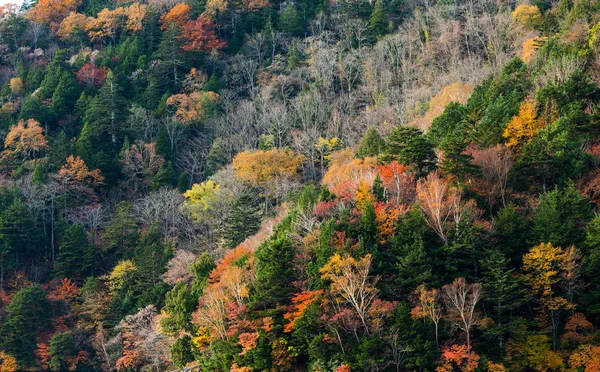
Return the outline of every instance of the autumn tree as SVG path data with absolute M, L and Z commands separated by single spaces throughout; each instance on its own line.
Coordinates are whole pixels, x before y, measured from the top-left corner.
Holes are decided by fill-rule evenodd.
M 377 279 L 369 276 L 369 272 L 371 267 L 371 255 L 369 254 L 362 258 L 357 260 L 350 256 L 341 257 L 338 253 L 331 257 L 327 264 L 320 269 L 321 277 L 330 282 L 330 290 L 334 300 L 341 306 L 349 306 L 356 315 L 362 325 L 363 331 L 367 334 L 371 332 L 369 309 L 377 298 L 378 292 L 375 286 Z
M 429 109 L 425 115 L 417 119 L 414 124 L 423 130 L 428 130 L 434 119 L 444 112 L 444 110 L 449 103 L 456 102 L 461 104 L 465 104 L 471 95 L 475 87 L 473 84 L 465 84 L 460 82 L 456 82 L 445 87 L 432 98 L 429 103 Z
M 504 206 L 506 206 L 506 191 L 508 183 L 509 174 L 514 163 L 511 151 L 507 148 L 501 145 L 496 146 L 483 149 L 480 148 L 470 149 L 470 153 L 473 159 L 471 162 L 479 168 L 478 177 L 482 181 L 481 186 L 486 197 L 489 207 L 493 208 L 498 197 Z
M 189 16 L 191 8 L 188 4 L 184 3 L 179 3 L 172 8 L 167 12 L 162 15 L 160 19 L 162 29 L 166 29 L 171 23 L 182 29 L 189 20 Z
M 411 310 L 411 315 L 415 318 L 429 318 L 435 324 L 435 330 L 436 344 L 439 344 L 438 327 L 443 315 L 443 308 L 441 304 L 441 294 L 439 290 L 435 289 L 428 290 L 424 284 L 421 284 L 415 291 L 415 296 L 417 299 L 417 306 Z
M 263 150 L 253 151 L 244 151 L 235 156 L 232 163 L 233 168 L 237 178 L 252 185 L 263 187 L 272 193 L 277 195 L 277 189 L 286 186 L 286 182 L 294 182 L 299 180 L 301 167 L 306 158 L 302 155 L 296 155 L 288 150 L 273 149 L 265 151 Z
M 100 169 L 90 170 L 83 160 L 78 155 L 77 157 L 70 155 L 66 160 L 65 164 L 61 167 L 57 175 L 57 180 L 66 185 L 87 185 L 94 186 L 101 185 L 104 179 L 99 170 Z
M 27 121 L 21 120 L 15 125 L 12 126 L 5 138 L 4 143 L 5 150 L 2 155 L 5 159 L 19 155 L 24 157 L 29 160 L 34 158 L 40 152 L 48 149 L 48 143 L 43 133 L 43 130 L 39 122 L 33 119 L 28 119 Z
M 88 21 L 87 17 L 83 14 L 71 11 L 67 17 L 60 23 L 60 26 L 57 31 L 57 35 L 61 40 L 66 41 L 74 39 L 78 35 L 84 33 Z
M 27 16 L 30 19 L 35 22 L 42 23 L 49 25 L 58 25 L 68 16 L 70 12 L 74 12 L 81 2 L 77 0 L 61 0 L 57 1 L 51 0 L 40 0 L 28 11 Z
M 563 279 L 561 275 L 562 270 L 567 258 L 564 250 L 549 243 L 542 243 L 530 249 L 530 252 L 523 256 L 523 269 L 525 273 L 525 280 L 530 287 L 532 295 L 535 296 L 542 311 L 547 313 L 551 323 L 552 329 L 552 340 L 553 350 L 557 347 L 559 323 L 559 319 L 561 310 L 572 309 L 574 305 L 566 298 L 559 294 L 559 289 Z
M 76 75 L 78 82 L 82 85 L 86 87 L 99 87 L 103 85 L 106 79 L 109 70 L 105 67 L 98 68 L 94 64 L 86 63 L 77 71 Z
M 439 365 L 436 369 L 436 372 L 450 372 L 454 371 L 467 372 L 472 372 L 478 369 L 479 365 L 480 356 L 472 351 L 470 347 L 466 345 L 452 345 L 452 346 L 443 348 L 441 359 Z
M 197 91 L 187 94 L 184 93 L 173 95 L 167 99 L 166 104 L 175 106 L 176 110 L 174 115 L 174 119 L 183 123 L 192 123 L 197 122 L 205 118 L 210 112 L 219 99 L 219 95 L 213 92 L 206 92 Z
M 465 279 L 461 277 L 454 280 L 453 283 L 445 285 L 442 289 L 442 298 L 450 321 L 457 327 L 465 332 L 466 336 L 466 343 L 467 351 L 470 350 L 471 345 L 470 332 L 471 328 L 479 324 L 481 318 L 479 313 L 476 310 L 476 306 L 481 298 L 482 288 L 479 283 L 468 284 Z
M 536 103 L 529 99 L 520 106 L 518 115 L 514 116 L 508 123 L 504 129 L 503 136 L 507 141 L 507 145 L 510 147 L 520 147 L 530 142 L 541 129 L 545 127 L 546 124 L 544 120 L 538 118 Z
M 435 231 L 443 242 L 448 244 L 451 232 L 455 233 L 454 240 L 458 239 L 463 232 L 460 226 L 469 218 L 473 218 L 473 205 L 469 202 L 465 203 L 462 199 L 460 191 L 449 186 L 446 181 L 438 176 L 437 173 L 431 173 L 424 179 L 419 180 L 417 184 L 417 199 L 430 227 Z
M 511 15 L 512 21 L 516 24 L 522 26 L 526 28 L 534 28 L 540 25 L 542 20 L 542 16 L 540 11 L 538 7 L 534 5 L 525 4 L 521 4 L 515 8 Z
M 378 165 L 376 169 L 382 180 L 383 185 L 386 189 L 387 193 L 392 197 L 396 204 L 400 204 L 401 202 L 410 203 L 414 197 L 415 186 L 414 173 L 410 172 L 409 167 L 403 165 L 394 160 L 394 161 L 382 165 Z
M 219 51 L 226 46 L 226 42 L 219 40 L 214 30 L 215 26 L 212 20 L 205 16 L 199 16 L 196 20 L 188 21 L 184 26 L 182 36 L 188 41 L 182 46 L 184 50 L 191 51 L 206 52 L 210 52 L 214 50 Z

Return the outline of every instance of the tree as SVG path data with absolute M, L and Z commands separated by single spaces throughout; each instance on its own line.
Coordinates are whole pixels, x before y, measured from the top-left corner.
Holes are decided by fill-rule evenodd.
M 473 204 L 463 202 L 460 192 L 456 189 L 448 186 L 447 181 L 441 178 L 435 173 L 431 173 L 424 179 L 419 180 L 417 184 L 417 199 L 430 227 L 435 231 L 445 244 L 449 243 L 450 233 L 454 232 L 454 240 L 458 239 L 462 233 L 461 226 L 469 217 L 473 218 Z
M 262 214 L 260 209 L 255 190 L 250 190 L 243 193 L 233 204 L 229 213 L 225 219 L 223 228 L 224 232 L 224 237 L 226 244 L 229 248 L 233 248 L 245 240 L 249 236 L 257 232 L 260 226 L 260 222 Z
M 555 188 L 542 194 L 538 203 L 535 207 L 535 212 L 531 219 L 532 226 L 530 235 L 531 243 L 535 244 L 544 242 L 548 242 L 558 246 L 567 246 L 573 244 L 580 246 L 584 239 L 584 226 L 592 218 L 592 213 L 587 198 L 581 196 L 572 183 L 568 183 L 563 189 Z
M 450 372 L 454 371 L 467 372 L 474 372 L 479 366 L 479 361 L 480 357 L 476 353 L 472 352 L 470 347 L 466 345 L 451 345 L 453 346 L 443 348 L 440 364 L 436 369 L 436 372 Z
M 88 270 L 93 263 L 93 257 L 90 257 L 93 247 L 90 246 L 86 235 L 83 229 L 80 225 L 72 225 L 64 234 L 61 245 L 59 247 L 59 253 L 56 261 L 54 265 L 55 276 L 58 278 L 73 278 L 79 276 Z
M 160 322 L 162 330 L 168 334 L 177 337 L 182 330 L 189 330 L 191 323 L 191 314 L 195 309 L 197 301 L 187 284 L 179 282 L 165 295 L 165 305 L 162 310 L 165 314 L 165 315 Z
M 540 11 L 538 7 L 534 5 L 522 4 L 515 8 L 511 15 L 512 21 L 519 25 L 529 29 L 538 27 L 542 20 L 542 16 Z
M 105 133 L 109 135 L 109 140 L 113 145 L 112 151 L 116 150 L 116 145 L 120 132 L 119 124 L 125 121 L 127 111 L 123 104 L 124 100 L 121 89 L 113 72 L 109 71 L 103 84 L 97 96 L 93 99 L 85 113 L 85 123 L 93 128 L 92 130 L 99 134 Z M 101 140 L 99 136 L 94 140 Z
M 60 26 L 57 31 L 57 35 L 61 40 L 66 41 L 72 40 L 76 35 L 84 33 L 88 21 L 87 17 L 83 14 L 71 11 L 67 17 L 60 23 Z
M 160 18 L 161 26 L 162 30 L 167 29 L 170 24 L 173 24 L 182 29 L 189 20 L 190 9 L 191 10 L 190 6 L 185 3 L 179 3 L 172 8 L 167 12 L 163 14 Z
M 464 278 L 456 278 L 453 282 L 442 287 L 442 298 L 444 303 L 450 320 L 456 326 L 465 332 L 466 336 L 466 343 L 467 351 L 471 349 L 470 329 L 474 326 L 479 324 L 480 320 L 480 316 L 475 307 L 481 298 L 482 287 L 479 283 L 468 284 Z
M 251 184 L 264 187 L 271 181 L 285 179 L 296 179 L 300 176 L 298 172 L 305 158 L 301 155 L 296 155 L 288 150 L 271 149 L 266 151 L 260 150 L 253 152 L 245 151 L 237 155 L 233 160 L 232 164 L 237 177 L 241 180 Z
M 38 331 L 44 328 L 48 323 L 47 315 L 50 309 L 50 305 L 44 291 L 40 285 L 37 284 L 20 290 L 14 294 L 9 305 L 6 308 L 6 313 L 5 318 L 0 328 L 0 344 L 3 350 L 8 354 L 15 357 L 21 369 L 33 366 L 35 360 L 34 355 Z
M 438 334 L 439 322 L 441 321 L 443 314 L 443 308 L 440 301 L 441 299 L 441 294 L 439 290 L 435 289 L 428 290 L 423 283 L 415 291 L 415 295 L 417 298 L 417 306 L 411 310 L 411 315 L 415 318 L 422 318 L 426 317 L 432 320 L 435 326 L 435 331 L 436 343 L 439 347 L 439 338 Z
M 103 236 L 106 242 L 105 253 L 104 251 L 105 258 L 110 264 L 115 265 L 122 257 L 129 257 L 139 237 L 138 224 L 132 207 L 129 202 L 123 201 L 115 206 L 115 211 L 113 216 L 106 226 Z
M 390 160 L 396 160 L 402 164 L 414 167 L 418 177 L 424 176 L 435 168 L 436 160 L 436 156 L 433 150 L 433 146 L 418 128 L 406 126 L 402 126 L 394 130 L 390 135 L 387 142 L 386 158 Z
M 257 280 L 255 286 L 256 292 L 255 294 L 257 303 L 266 308 L 274 306 L 279 303 L 286 303 L 292 287 L 293 272 L 292 265 L 294 252 L 292 242 L 286 232 L 281 232 L 278 236 L 264 242 L 259 246 L 255 253 L 257 261 L 257 267 L 256 274 Z
M 43 23 L 49 25 L 59 25 L 70 12 L 74 12 L 81 2 L 78 0 L 61 0 L 57 1 L 51 0 L 39 0 L 27 13 L 27 17 L 34 22 Z
M 188 94 L 183 93 L 170 96 L 166 102 L 169 105 L 173 105 L 177 108 L 173 118 L 176 120 L 187 124 L 197 122 L 208 116 L 211 111 L 213 111 L 214 104 L 219 101 L 219 94 L 212 92 L 208 92 L 196 91 Z
M 67 369 L 71 369 L 77 364 L 75 359 L 77 352 L 74 339 L 70 332 L 55 333 L 50 340 L 49 347 L 49 355 L 51 359 L 48 364 L 52 370 L 59 371 Z
M 376 0 L 374 8 L 370 16 L 369 25 L 374 36 L 378 38 L 386 34 L 389 26 L 386 17 L 385 9 L 382 0 Z
M 199 16 L 196 20 L 189 21 L 184 25 L 182 37 L 188 40 L 182 47 L 185 51 L 193 51 L 204 52 L 219 51 L 226 46 L 226 42 L 219 40 L 214 30 L 215 26 L 211 19 L 205 16 Z
M 86 87 L 101 87 L 104 83 L 108 74 L 108 69 L 105 67 L 98 68 L 95 64 L 87 63 L 82 66 L 77 72 L 76 75 L 78 82 L 82 85 Z
M 358 148 L 356 153 L 356 157 L 362 159 L 366 157 L 376 157 L 384 151 L 385 147 L 385 143 L 383 139 L 375 127 L 371 126 L 365 132 L 361 140 Z
M 561 248 L 556 247 L 549 243 L 542 243 L 530 249 L 530 252 L 523 256 L 523 270 L 525 273 L 524 279 L 530 287 L 532 295 L 535 296 L 540 306 L 541 310 L 548 313 L 552 327 L 552 344 L 554 350 L 557 347 L 560 311 L 566 309 L 572 309 L 574 305 L 565 298 L 558 294 L 559 286 L 561 282 L 561 270 L 566 258 L 565 253 Z
M 359 318 L 365 333 L 369 334 L 370 331 L 368 310 L 375 300 L 378 292 L 375 286 L 377 278 L 369 278 L 369 272 L 371 265 L 371 255 L 369 254 L 358 260 L 348 256 L 343 257 L 338 254 L 334 254 L 327 264 L 320 269 L 321 277 L 330 282 L 330 290 L 336 302 L 342 305 L 346 304 L 350 306 Z
M 49 148 L 48 143 L 43 134 L 43 130 L 39 122 L 33 119 L 28 119 L 27 121 L 21 120 L 15 125 L 12 126 L 5 138 L 4 143 L 5 149 L 2 154 L 3 158 L 7 159 L 16 155 L 20 155 L 30 160 L 35 157 L 38 153 Z
M 503 132 L 503 136 L 507 141 L 507 145 L 510 147 L 517 147 L 519 148 L 528 143 L 535 137 L 538 132 L 546 126 L 546 121 L 537 118 L 537 112 L 536 103 L 531 100 L 526 101 L 520 106 L 518 115 L 513 117 L 506 126 Z
M 83 160 L 78 155 L 77 157 L 70 155 L 66 160 L 66 162 L 60 169 L 57 176 L 58 180 L 65 185 L 86 185 L 97 186 L 103 183 L 104 178 L 101 174 L 99 169 L 90 170 Z

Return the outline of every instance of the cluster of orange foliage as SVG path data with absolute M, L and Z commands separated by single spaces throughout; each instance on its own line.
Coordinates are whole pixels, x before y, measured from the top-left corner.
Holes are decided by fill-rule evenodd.
M 5 138 L 4 143 L 5 149 L 2 154 L 3 158 L 7 158 L 19 155 L 31 159 L 41 151 L 48 149 L 48 143 L 43 133 L 43 130 L 39 122 L 33 119 L 28 119 L 27 121 L 21 120 L 15 125 L 11 126 L 9 131 Z
M 71 11 L 67 17 L 61 22 L 59 27 L 57 31 L 57 35 L 60 39 L 64 41 L 69 40 L 78 32 L 84 32 L 89 19 L 83 14 Z
M 208 92 L 196 91 L 188 94 L 183 93 L 170 96 L 165 103 L 176 106 L 176 111 L 174 115 L 174 119 L 184 123 L 196 122 L 202 119 L 206 113 L 206 105 L 218 102 L 219 98 L 219 94 L 212 92 Z
M 373 157 L 368 157 L 364 159 L 354 158 L 354 151 L 351 149 L 344 149 L 332 153 L 329 158 L 330 165 L 323 177 L 322 183 L 341 200 L 350 201 L 355 199 L 355 191 L 361 183 L 367 184 L 371 185 L 375 177 L 375 171 L 377 159 Z
M 304 291 L 297 294 L 293 296 L 291 300 L 290 311 L 284 315 L 284 318 L 289 321 L 284 327 L 284 332 L 288 333 L 294 330 L 295 322 L 301 318 L 307 308 L 322 296 L 324 290 L 316 290 L 314 291 Z
M 70 12 L 74 12 L 81 3 L 81 0 L 40 0 L 27 12 L 27 17 L 34 22 L 50 25 L 57 25 L 61 23 Z
M 395 160 L 391 162 L 377 166 L 377 172 L 381 177 L 383 186 L 386 190 L 388 196 L 397 204 L 404 203 L 409 204 L 414 200 L 415 186 L 415 180 L 414 173 L 410 172 L 410 168 Z
M 188 41 L 181 47 L 185 50 L 203 52 L 219 51 L 226 46 L 226 42 L 218 39 L 215 29 L 216 26 L 210 18 L 205 16 L 201 16 L 194 20 L 186 22 L 183 28 L 182 37 Z
M 435 372 L 450 372 L 454 371 L 469 372 L 475 371 L 479 366 L 479 361 L 480 357 L 476 353 L 471 351 L 469 346 L 464 345 L 453 345 L 443 349 L 440 363 Z
M 404 205 L 395 205 L 379 202 L 375 204 L 375 210 L 378 233 L 378 239 L 380 244 L 386 244 L 395 234 L 396 229 L 395 229 L 398 218 L 408 210 Z
M 99 41 L 106 38 L 114 38 L 119 30 L 123 29 L 132 33 L 139 32 L 142 28 L 142 22 L 147 13 L 147 5 L 142 5 L 136 2 L 126 8 L 120 7 L 113 10 L 104 9 L 98 13 L 97 17 L 88 20 L 85 29 L 92 41 Z
M 190 6 L 185 3 L 180 3 L 175 6 L 165 13 L 160 17 L 161 29 L 167 29 L 171 24 L 175 25 L 180 28 L 183 28 L 185 24 L 189 21 Z
M 79 156 L 75 157 L 71 154 L 66 160 L 66 162 L 60 169 L 56 178 L 63 183 L 69 185 L 80 184 L 97 186 L 103 183 L 104 178 L 100 173 L 100 169 L 90 170 L 83 160 Z

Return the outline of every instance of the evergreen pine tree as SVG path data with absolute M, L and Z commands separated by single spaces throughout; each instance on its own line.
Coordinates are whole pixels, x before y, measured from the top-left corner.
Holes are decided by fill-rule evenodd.
M 257 195 L 255 190 L 249 190 L 236 200 L 232 206 L 230 211 L 224 222 L 224 236 L 225 242 L 228 247 L 233 248 L 243 241 L 248 237 L 259 230 L 261 218 L 261 212 L 258 201 Z
M 374 8 L 370 16 L 369 23 L 370 28 L 373 35 L 378 38 L 386 34 L 388 28 L 388 24 L 384 6 L 383 0 L 376 0 Z
M 356 157 L 363 159 L 366 157 L 375 157 L 382 153 L 385 146 L 385 142 L 378 132 L 375 128 L 371 126 L 365 132 L 360 142 L 358 149 L 356 153 Z
M 405 165 L 414 166 L 418 176 L 422 177 L 435 168 L 436 162 L 436 157 L 433 146 L 423 134 L 421 130 L 417 128 L 408 126 L 401 126 L 393 131 L 390 135 L 387 142 L 386 158 L 390 161 L 394 159 Z
M 90 246 L 85 232 L 80 225 L 73 225 L 66 230 L 62 239 L 62 243 L 59 247 L 59 253 L 56 261 L 54 265 L 54 269 L 55 277 L 60 278 L 73 278 L 79 276 L 85 272 L 90 267 L 86 267 L 90 264 L 85 258 L 88 253 Z

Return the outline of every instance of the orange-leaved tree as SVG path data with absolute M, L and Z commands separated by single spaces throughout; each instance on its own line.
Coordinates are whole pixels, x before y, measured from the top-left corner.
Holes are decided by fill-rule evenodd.
M 417 301 L 417 306 L 411 310 L 411 316 L 416 319 L 421 318 L 428 318 L 432 320 L 435 326 L 436 345 L 437 343 L 439 346 L 439 338 L 438 334 L 439 324 L 443 315 L 443 308 L 441 302 L 441 294 L 439 290 L 435 289 L 428 290 L 424 284 L 422 284 L 414 291 Z
M 21 120 L 15 125 L 11 126 L 9 131 L 5 138 L 4 143 L 5 150 L 3 152 L 3 158 L 11 158 L 20 155 L 28 159 L 32 159 L 40 152 L 49 148 L 48 143 L 43 133 L 43 130 L 39 122 L 33 119 L 29 119 L 25 121 Z
M 27 18 L 34 22 L 50 25 L 59 25 L 69 13 L 75 11 L 81 3 L 81 0 L 39 0 L 27 13 Z
M 215 31 L 215 25 L 211 19 L 205 16 L 199 16 L 196 20 L 192 20 L 185 23 L 183 30 L 182 37 L 188 41 L 182 47 L 183 49 L 188 51 L 209 52 L 214 50 L 219 51 L 226 46 L 226 42 L 219 40 Z
M 191 8 L 187 3 L 181 3 L 176 5 L 167 12 L 160 17 L 161 29 L 166 30 L 169 25 L 173 24 L 182 29 L 189 20 L 189 16 Z
M 66 159 L 66 163 L 61 167 L 56 178 L 63 183 L 69 185 L 77 184 L 97 186 L 103 183 L 104 178 L 101 174 L 99 169 L 90 170 L 83 160 L 79 156 L 75 157 L 72 155 Z

